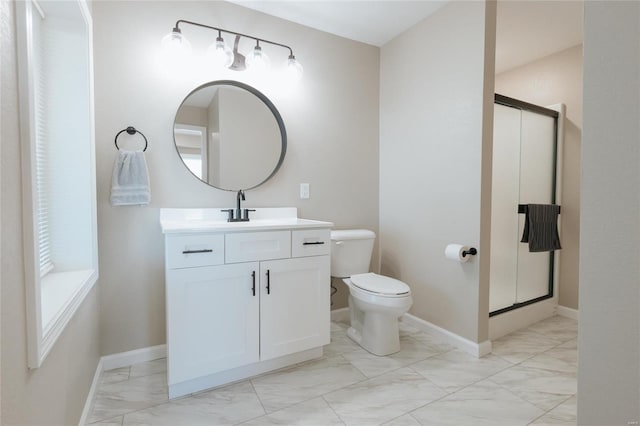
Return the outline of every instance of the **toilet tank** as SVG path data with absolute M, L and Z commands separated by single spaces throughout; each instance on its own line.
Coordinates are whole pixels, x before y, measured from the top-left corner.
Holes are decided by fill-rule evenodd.
M 336 277 L 349 277 L 352 275 L 369 272 L 369 268 L 376 235 L 373 231 L 362 229 L 355 229 L 351 230 L 339 230 L 331 231 L 331 276 Z

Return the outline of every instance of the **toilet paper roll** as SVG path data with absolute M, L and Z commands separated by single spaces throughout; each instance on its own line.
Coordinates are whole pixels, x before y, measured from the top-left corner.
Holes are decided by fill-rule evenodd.
M 468 251 L 471 247 L 458 244 L 448 244 L 445 250 L 445 258 L 463 263 L 468 261 L 471 256 L 468 255 L 463 257 L 463 252 Z

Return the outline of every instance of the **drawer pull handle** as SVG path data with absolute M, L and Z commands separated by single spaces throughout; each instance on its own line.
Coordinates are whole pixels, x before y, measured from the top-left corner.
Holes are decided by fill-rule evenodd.
M 303 242 L 303 245 L 322 245 L 326 243 L 323 241 L 317 241 L 315 242 Z
M 185 250 L 181 252 L 184 254 L 189 254 L 206 253 L 210 253 L 214 251 L 211 249 L 203 249 L 201 250 Z
M 267 294 L 270 294 L 270 272 L 268 269 L 266 272 L 267 283 L 266 286 Z
M 256 294 L 256 289 L 255 284 L 256 286 L 255 279 L 255 275 L 256 275 L 255 271 L 252 271 L 252 293 L 254 297 Z

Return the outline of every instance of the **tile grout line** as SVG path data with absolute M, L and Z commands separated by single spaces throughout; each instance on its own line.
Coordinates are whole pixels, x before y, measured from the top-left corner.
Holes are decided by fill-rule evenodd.
M 87 425 L 91 425 L 116 417 L 122 417 L 122 425 L 124 422 L 124 417 L 130 414 L 131 414 L 148 409 L 153 408 L 170 403 L 171 403 L 171 400 L 167 400 L 167 401 L 160 403 L 155 404 L 123 413 L 108 417 L 100 419 L 90 423 L 87 423 Z
M 546 350 L 533 355 L 506 368 L 489 376 L 486 378 L 504 390 L 508 391 L 515 396 L 539 409 L 543 409 L 538 406 L 521 397 L 514 393 L 509 389 L 491 379 L 492 377 L 505 371 L 508 369 L 518 366 L 525 369 L 540 370 L 534 367 L 528 367 L 521 364 L 535 357 L 546 353 L 577 338 L 577 336 L 571 338 L 556 345 Z M 549 413 L 549 412 L 570 399 L 572 397 L 576 394 L 572 394 L 565 399 L 548 410 L 543 410 L 545 412 L 535 419 L 530 422 L 531 423 Z M 543 334 L 530 330 L 531 331 L 540 335 L 544 336 Z M 560 361 L 565 361 L 562 359 L 557 359 Z M 510 361 L 504 360 L 508 362 Z
M 405 416 L 409 416 L 416 420 L 419 424 L 421 424 L 415 417 L 410 414 L 410 412 L 406 412 L 389 420 L 384 423 L 383 423 L 379 426 L 384 426 L 389 424 L 394 421 L 400 418 Z
M 565 341 L 564 340 L 550 348 L 540 353 L 534 354 L 527 358 L 516 363 L 514 363 L 498 355 L 493 354 L 495 356 L 508 364 L 510 364 L 496 372 L 462 387 L 452 392 L 443 389 L 423 375 L 411 367 L 416 364 L 430 358 L 448 353 L 454 350 L 454 349 L 430 356 L 421 360 L 416 361 L 399 368 L 386 372 L 374 377 L 379 377 L 385 374 L 407 367 L 421 376 L 438 388 L 444 391 L 446 394 L 439 398 L 429 402 L 417 408 L 407 412 L 397 417 L 401 417 L 405 415 L 409 415 L 420 423 L 412 414 L 416 411 L 432 404 L 457 393 L 484 380 L 488 380 L 500 388 L 504 390 L 516 398 L 544 412 L 540 417 L 552 410 L 545 411 L 536 405 L 521 397 L 515 394 L 510 390 L 495 382 L 490 378 L 496 375 L 514 367 L 519 366 L 524 362 L 532 358 L 573 340 L 573 337 Z M 572 395 L 557 405 L 559 405 L 565 402 L 574 395 Z M 531 331 L 539 335 L 545 336 L 532 330 Z M 360 371 L 353 363 L 352 366 Z M 411 334 L 417 334 L 416 332 Z M 347 387 L 353 385 L 348 385 Z M 388 421 L 394 420 L 392 419 Z
M 255 417 L 258 418 L 270 415 L 275 413 L 312 400 L 321 397 L 344 424 L 344 421 L 329 402 L 325 400 L 325 396 L 331 393 L 343 390 L 349 387 L 363 383 L 367 381 L 372 380 L 386 374 L 392 373 L 404 368 L 408 368 L 412 365 L 432 357 L 446 353 L 451 351 L 448 351 L 432 355 L 428 357 L 394 369 L 373 377 L 368 377 L 359 369 L 341 354 L 331 356 L 335 358 L 341 357 L 352 367 L 358 371 L 364 378 L 364 379 L 355 382 L 310 398 L 286 406 L 272 412 L 266 412 L 266 415 Z M 445 393 L 444 397 L 450 394 L 450 393 L 440 387 L 424 376 L 412 369 L 411 370 L 418 374 L 430 383 Z M 299 364 L 314 361 L 311 360 Z M 260 400 L 260 398 L 256 390 L 256 394 Z
M 366 379 L 360 380 L 355 382 L 333 390 L 328 391 L 324 393 L 287 405 L 281 408 L 275 410 L 271 412 L 267 412 L 258 393 L 254 386 L 254 391 L 260 402 L 266 414 L 252 418 L 255 419 L 270 415 L 290 408 L 300 404 L 305 403 L 317 398 L 322 398 L 324 401 L 324 396 L 330 393 L 341 390 L 347 387 L 364 382 L 369 380 L 365 375 L 358 370 L 358 372 Z M 331 358 L 335 358 L 340 357 L 350 365 L 352 364 L 340 354 L 338 355 L 332 355 Z M 309 360 L 296 364 L 296 366 L 302 365 L 306 363 L 309 363 L 316 360 Z M 238 424 L 241 424 L 249 421 L 253 419 L 249 419 Z M 253 381 L 249 380 L 251 383 L 253 388 Z M 330 404 L 327 403 L 328 406 L 333 409 Z M 289 370 L 289 368 L 282 370 L 285 371 Z M 352 367 L 357 369 L 354 365 Z
M 331 410 L 343 424 L 344 425 L 346 425 L 347 424 L 344 419 L 340 416 L 338 412 L 336 412 L 332 405 L 326 400 L 325 396 L 327 394 L 320 396 L 320 397 Z M 345 388 L 342 388 L 338 390 L 341 390 Z
M 477 384 L 485 380 L 489 380 L 489 381 L 522 401 L 527 403 L 532 406 L 543 411 L 540 407 L 517 395 L 510 390 L 506 388 L 498 383 L 494 382 L 491 378 L 492 377 L 514 367 L 519 365 L 522 361 L 516 364 L 511 363 L 505 359 L 504 361 L 512 364 L 484 378 L 482 378 L 474 382 L 461 387 L 453 392 L 449 392 L 443 389 L 447 394 L 442 397 L 432 401 L 406 413 L 410 415 L 420 423 L 420 421 L 412 415 L 416 411 L 426 407 L 432 404 L 450 396 L 460 392 L 467 388 Z M 572 395 L 558 405 L 562 404 L 572 397 Z M 548 413 L 546 410 L 540 417 Z M 416 371 L 419 374 L 424 377 L 422 374 Z M 429 379 L 425 377 L 425 379 Z
M 262 408 L 264 413 L 263 415 L 254 417 L 255 418 L 248 419 L 242 422 L 236 424 L 241 424 L 252 420 L 260 418 L 269 414 L 266 409 L 264 405 L 260 396 L 255 388 L 253 381 L 253 380 L 248 379 L 250 380 L 247 380 L 251 386 Z
M 573 394 L 566 399 L 562 401 L 556 405 L 552 408 L 542 414 L 527 424 L 530 425 L 532 424 L 541 418 L 549 414 L 550 414 L 551 411 L 557 408 L 561 405 L 565 403 L 570 399 L 574 397 L 577 394 Z
M 539 321 L 521 330 L 515 330 L 515 331 L 504 336 L 502 337 L 505 337 L 515 332 L 522 331 L 529 331 L 544 337 L 550 338 L 554 339 L 554 337 L 550 336 L 547 335 L 531 328 L 534 325 L 543 321 L 545 321 L 549 318 Z M 567 340 L 568 341 L 577 338 L 577 330 L 576 332 L 576 337 L 572 337 L 571 339 Z M 564 339 L 556 338 L 559 340 L 563 340 Z M 566 343 L 566 341 L 563 341 L 563 343 Z M 549 317 L 552 318 L 554 317 Z
M 150 405 L 150 406 L 134 410 L 108 417 L 102 418 L 90 423 L 85 424 L 89 425 L 97 423 L 116 417 L 122 417 L 121 425 L 124 424 L 124 417 L 132 413 L 163 405 L 172 401 L 168 397 L 168 389 L 167 391 L 167 401 L 161 403 L 155 404 Z M 131 366 L 128 366 L 128 378 L 122 381 L 114 382 L 114 384 L 118 383 L 122 383 L 133 380 L 141 379 L 145 377 L 149 377 L 155 375 L 164 374 L 166 377 L 166 372 L 158 372 L 150 374 L 139 376 L 131 377 Z M 103 385 L 102 382 L 99 386 L 97 391 L 92 402 L 92 409 L 90 419 L 93 414 L 93 410 L 95 406 L 96 399 L 100 393 L 100 389 Z M 142 362 L 137 364 L 143 364 Z M 147 363 L 152 361 L 147 361 Z M 106 384 L 110 385 L 111 383 Z

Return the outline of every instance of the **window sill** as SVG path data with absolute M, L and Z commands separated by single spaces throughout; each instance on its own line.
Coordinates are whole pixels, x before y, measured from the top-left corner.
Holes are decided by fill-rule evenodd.
M 98 272 L 94 269 L 55 273 L 49 273 L 41 278 L 40 284 L 41 288 L 41 311 L 43 347 L 41 360 L 44 359 L 53 345 L 73 316 L 97 280 Z

